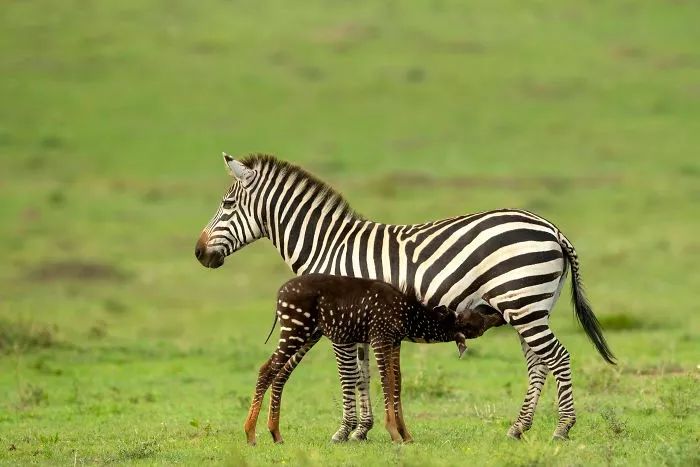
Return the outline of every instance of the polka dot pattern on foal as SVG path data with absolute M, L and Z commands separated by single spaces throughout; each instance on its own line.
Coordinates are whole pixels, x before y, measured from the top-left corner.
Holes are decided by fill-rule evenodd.
M 261 401 L 267 388 L 272 386 L 271 404 L 268 425 L 275 441 L 282 442 L 279 430 L 279 414 L 282 390 L 287 378 L 306 353 L 323 335 L 333 343 L 342 383 L 344 372 L 358 371 L 348 348 L 354 349 L 356 343 L 370 343 L 374 350 L 381 377 L 385 403 L 386 425 L 393 441 L 408 441 L 412 439 L 403 420 L 400 396 L 400 343 L 405 339 L 421 342 L 445 342 L 454 341 L 463 346 L 464 337 L 476 337 L 490 326 L 502 324 L 495 322 L 485 323 L 481 317 L 469 311 L 458 314 L 446 309 L 428 309 L 414 298 L 407 296 L 389 284 L 374 280 L 313 274 L 293 278 L 278 291 L 278 307 L 276 315 L 280 322 L 280 335 L 277 348 L 270 358 L 261 368 L 255 394 L 246 424 L 246 432 L 250 443 L 255 443 L 254 428 Z M 343 424 L 339 431 L 345 439 L 354 430 L 353 436 L 361 440 L 372 425 L 358 425 L 354 406 L 344 405 Z M 343 387 L 343 392 L 354 391 L 354 387 Z M 365 398 L 361 403 L 369 405 L 369 399 Z

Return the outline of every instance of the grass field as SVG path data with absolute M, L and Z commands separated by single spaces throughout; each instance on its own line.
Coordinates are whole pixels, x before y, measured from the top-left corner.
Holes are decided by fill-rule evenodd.
M 700 48 L 700 6 L 697 2 L 519 1 L 344 2 L 220 1 L 8 1 L 0 13 L 0 464 L 71 463 L 366 465 L 661 465 L 700 465 L 700 268 Z M 518 207 L 533 210 L 556 223 L 577 245 L 590 298 L 620 364 L 605 366 L 574 321 L 567 299 L 554 312 L 553 329 L 572 353 L 578 421 L 567 444 L 549 441 L 556 422 L 553 383 L 548 382 L 532 429 L 519 444 L 504 438 L 526 391 L 525 367 L 514 330 L 499 328 L 472 342 L 470 354 L 458 361 L 454 345 L 404 345 L 404 409 L 416 443 L 395 447 L 379 422 L 365 444 L 330 445 L 329 439 L 340 421 L 340 393 L 331 350 L 325 341 L 311 352 L 287 385 L 282 413 L 283 446 L 272 445 L 261 419 L 257 448 L 245 446 L 242 426 L 258 368 L 275 346 L 262 344 L 273 318 L 274 292 L 291 274 L 269 243 L 263 240 L 230 257 L 224 269 L 206 270 L 193 258 L 194 243 L 229 182 L 219 155 L 224 150 L 237 154 L 265 151 L 298 163 L 338 188 L 362 215 L 385 222 L 410 223 L 493 208 Z M 378 378 L 373 368 L 372 392 L 375 416 L 382 418 Z

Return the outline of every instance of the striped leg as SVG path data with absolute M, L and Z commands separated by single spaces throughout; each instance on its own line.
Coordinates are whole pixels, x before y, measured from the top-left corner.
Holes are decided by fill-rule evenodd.
M 518 418 L 508 431 L 508 436 L 512 438 L 520 439 L 521 435 L 531 427 L 535 410 L 548 372 L 548 368 L 530 348 L 522 336 L 519 336 L 523 353 L 527 362 L 528 382 L 528 389 L 521 409 Z
M 268 419 L 268 427 L 273 439 L 274 443 L 282 443 L 283 440 L 279 430 L 279 423 L 282 393 L 284 385 L 293 371 L 308 351 L 319 341 L 322 336 L 322 332 L 315 332 L 296 352 L 296 353 L 290 357 L 274 378 L 272 382 L 270 405 Z
M 347 441 L 351 432 L 357 428 L 356 392 L 356 388 L 359 378 L 359 368 L 356 359 L 356 344 L 333 344 L 341 386 L 343 401 L 343 418 L 340 427 L 332 438 L 332 442 L 342 442 Z
M 389 341 L 374 341 L 372 344 L 382 382 L 382 387 L 384 395 L 385 411 L 385 425 L 391 437 L 393 442 L 401 442 L 402 438 L 398 430 L 398 426 L 396 417 L 395 394 L 395 375 L 393 365 L 393 356 L 394 344 Z
M 553 436 L 554 439 L 567 439 L 570 428 L 574 425 L 576 420 L 574 407 L 571 376 L 570 359 L 569 353 L 553 334 L 548 324 L 548 315 L 538 319 L 533 320 L 527 324 L 514 324 L 515 328 L 535 355 L 545 364 L 556 380 L 557 386 L 559 421 Z M 525 315 L 521 312 L 520 317 Z
M 357 362 L 356 364 L 359 369 L 359 378 L 357 382 L 357 388 L 359 393 L 360 403 L 360 418 L 358 428 L 349 436 L 353 440 L 366 440 L 368 431 L 373 427 L 373 417 L 371 405 L 370 394 L 369 349 L 369 345 L 365 344 L 357 344 Z

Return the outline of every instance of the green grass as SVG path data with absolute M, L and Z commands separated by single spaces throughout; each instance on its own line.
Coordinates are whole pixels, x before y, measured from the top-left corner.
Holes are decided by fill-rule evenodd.
M 166 2 L 146 1 L 98 2 L 41 0 L 4 2 L 0 22 L 0 463 L 174 463 L 384 465 L 538 465 L 692 465 L 700 463 L 699 383 L 700 197 L 700 39 L 698 2 L 521 2 L 517 1 L 349 2 Z M 286 387 L 281 426 L 287 444 L 273 446 L 261 417 L 258 447 L 245 446 L 242 425 L 259 367 L 274 347 L 262 344 L 273 317 L 274 292 L 290 274 L 270 244 L 262 241 L 230 257 L 223 270 L 205 270 L 194 260 L 193 246 L 228 183 L 220 156 L 222 149 L 233 153 L 270 152 L 304 166 L 341 190 L 360 213 L 383 222 L 417 222 L 491 208 L 518 207 L 534 210 L 559 225 L 579 249 L 589 296 L 621 364 L 605 366 L 574 321 L 566 299 L 554 311 L 553 328 L 572 354 L 578 421 L 567 444 L 549 441 L 556 422 L 553 384 L 548 382 L 531 432 L 518 444 L 505 439 L 505 432 L 518 411 L 526 386 L 524 363 L 512 329 L 498 329 L 471 343 L 471 353 L 459 361 L 453 345 L 403 346 L 406 421 L 417 442 L 394 447 L 379 422 L 365 444 L 330 445 L 329 440 L 340 420 L 340 395 L 332 353 L 325 341 L 310 353 Z M 377 372 L 371 384 L 375 416 L 382 418 Z

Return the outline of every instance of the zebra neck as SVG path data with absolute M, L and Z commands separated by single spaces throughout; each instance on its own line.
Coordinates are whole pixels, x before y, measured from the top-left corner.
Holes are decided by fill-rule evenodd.
M 320 273 L 379 279 L 398 285 L 398 262 L 394 259 L 398 257 L 397 226 L 374 222 L 351 216 L 338 216 L 333 212 L 329 212 L 324 215 L 307 215 L 307 219 L 298 219 L 278 224 L 269 237 L 284 260 L 295 274 Z
M 330 215 L 325 218 L 321 217 L 313 222 L 307 222 L 305 226 L 298 222 L 285 225 L 280 228 L 282 241 L 275 244 L 282 257 L 295 274 L 320 273 L 357 277 L 373 277 L 361 263 L 367 263 L 368 246 L 368 236 L 373 232 L 383 232 L 387 225 L 365 220 L 351 216 L 334 216 Z

